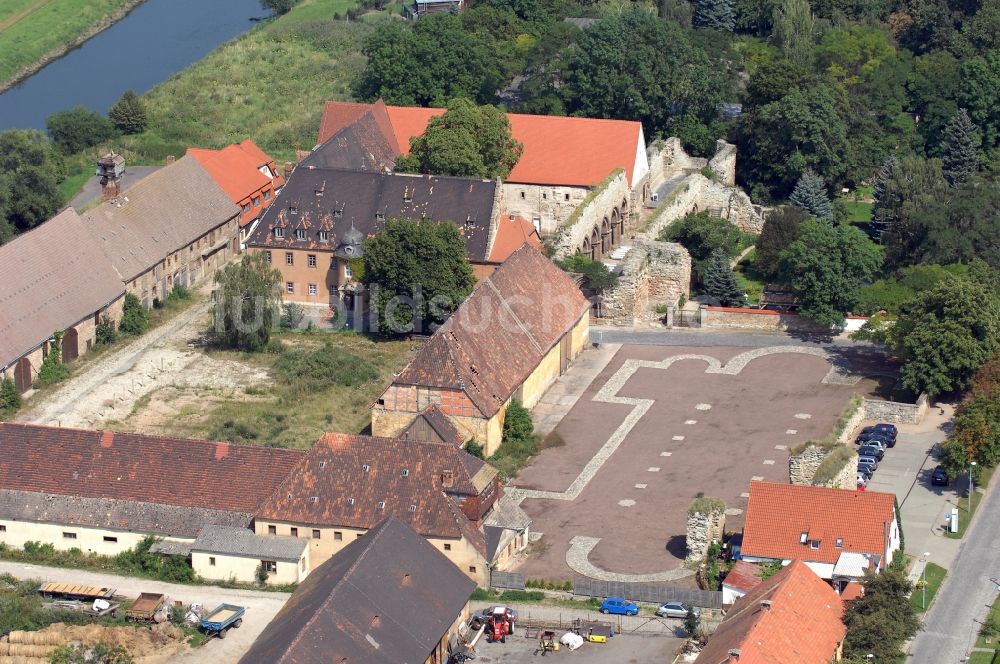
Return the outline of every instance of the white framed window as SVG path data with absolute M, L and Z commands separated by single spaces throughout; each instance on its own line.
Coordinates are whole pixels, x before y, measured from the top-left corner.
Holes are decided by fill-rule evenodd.
M 277 227 L 273 229 L 273 233 L 275 238 L 283 238 L 284 236 L 284 232 L 283 228 Z
M 308 284 L 308 294 L 312 296 L 313 296 L 317 295 L 318 291 L 317 285 L 315 284 Z
M 287 252 L 286 251 L 285 256 L 286 265 L 293 265 L 294 263 L 294 256 L 292 252 Z
M 303 229 L 296 229 L 296 239 L 299 240 L 305 240 L 306 238 L 306 231 Z
M 344 269 L 345 277 L 349 279 L 353 278 L 353 274 L 352 270 L 350 266 L 346 264 L 344 264 Z
M 309 254 L 307 257 L 307 261 L 308 267 L 313 268 L 317 267 L 317 258 L 315 254 Z
M 326 231 L 319 231 L 319 240 L 322 242 L 328 242 L 329 238 L 329 233 Z
M 294 294 L 294 283 L 292 282 L 287 282 L 286 285 L 286 293 L 290 294 Z
M 268 264 L 272 264 L 272 255 L 271 251 L 265 251 L 266 260 Z

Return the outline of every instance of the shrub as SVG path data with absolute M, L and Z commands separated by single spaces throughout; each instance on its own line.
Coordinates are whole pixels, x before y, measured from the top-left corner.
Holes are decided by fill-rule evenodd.
M 812 482 L 813 486 L 819 486 L 824 485 L 832 481 L 851 459 L 856 456 L 856 452 L 852 449 L 843 445 L 838 445 L 834 450 L 827 455 L 819 465 L 816 471 Z M 854 488 L 852 485 L 847 487 L 835 487 L 845 489 Z M 852 482 L 854 478 L 850 478 Z
M 210 434 L 210 438 L 220 440 L 238 443 L 249 443 L 255 441 L 259 438 L 259 431 L 255 428 L 248 424 L 231 420 L 225 420 L 221 425 L 214 428 Z
M 466 452 L 475 457 L 480 459 L 484 459 L 484 450 L 483 446 L 477 443 L 474 439 L 470 439 L 470 440 L 466 442 L 465 447 Z
M 69 368 L 64 365 L 61 360 L 61 344 L 62 332 L 57 332 L 54 336 L 54 340 L 47 355 L 44 359 L 38 373 L 37 385 L 42 385 L 51 384 L 64 379 L 69 376 L 70 372 Z
M 565 259 L 556 262 L 559 267 L 565 271 L 584 275 L 586 288 L 600 292 L 612 288 L 617 284 L 618 276 L 614 273 L 602 262 L 593 260 L 582 254 L 577 253 Z
M 116 129 L 125 134 L 137 134 L 145 131 L 148 121 L 145 103 L 133 90 L 127 90 L 108 112 L 108 117 L 114 125 Z
M 26 553 L 42 557 L 54 555 L 55 551 L 54 545 L 50 543 L 43 543 L 36 541 L 26 541 L 23 548 Z
M 190 290 L 185 286 L 177 283 L 173 288 L 167 298 L 167 302 L 185 301 L 191 298 Z
M 516 400 L 512 400 L 508 407 L 504 420 L 501 445 L 497 452 L 492 455 L 488 461 L 497 468 L 506 479 L 514 476 L 530 457 L 537 453 L 539 446 L 539 441 L 533 433 L 533 424 L 530 413 Z
M 269 577 L 269 573 L 263 563 L 257 566 L 255 573 L 255 580 L 258 585 L 266 585 L 267 581 Z
M 132 293 L 125 294 L 122 316 L 119 326 L 119 332 L 124 335 L 131 336 L 138 336 L 144 333 L 148 327 L 148 314 L 137 297 Z
M 108 315 L 103 315 L 95 328 L 95 339 L 97 345 L 111 345 L 116 341 L 117 337 L 114 321 L 112 321 Z
M 59 147 L 60 151 L 67 155 L 76 153 L 109 140 L 115 135 L 115 128 L 111 121 L 99 113 L 89 110 L 79 105 L 70 109 L 52 114 L 47 118 L 46 126 L 54 144 Z
M 283 313 L 281 319 L 281 326 L 286 329 L 292 330 L 298 328 L 305 316 L 305 311 L 303 305 L 296 303 L 287 303 L 283 305 Z
M 277 380 L 300 391 L 309 392 L 325 389 L 337 385 L 349 387 L 358 385 L 375 379 L 378 374 L 369 362 L 345 350 L 326 343 L 321 348 L 307 350 L 303 349 L 287 349 L 282 352 L 273 367 L 274 374 Z
M 22 402 L 21 396 L 12 380 L 5 378 L 0 381 L 0 419 L 5 419 L 14 415 L 20 407 Z
M 540 601 L 545 598 L 545 594 L 539 591 L 505 590 L 507 591 L 502 592 L 499 599 L 504 602 L 533 601 Z

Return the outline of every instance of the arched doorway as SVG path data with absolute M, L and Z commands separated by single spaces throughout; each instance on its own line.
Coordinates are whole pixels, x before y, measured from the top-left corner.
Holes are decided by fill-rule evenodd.
M 580 250 L 576 253 L 579 253 L 585 256 L 589 256 L 592 258 L 593 255 L 590 240 L 589 238 L 585 238 L 582 244 Z
M 602 221 L 601 230 L 601 243 L 602 255 L 610 252 L 612 248 L 611 224 L 606 216 Z
M 617 246 L 621 238 L 621 218 L 618 209 L 616 208 L 612 210 L 610 231 L 611 245 L 613 247 Z
M 26 357 L 22 357 L 15 366 L 14 379 L 16 389 L 22 394 L 28 391 L 32 385 L 32 369 L 30 361 Z
M 601 242 L 601 237 L 599 229 L 595 226 L 592 230 L 590 241 L 591 247 L 591 256 L 592 260 L 599 260 L 603 257 Z
M 73 361 L 79 356 L 78 333 L 75 328 L 70 328 L 65 331 L 61 341 L 61 346 L 62 362 L 67 363 Z

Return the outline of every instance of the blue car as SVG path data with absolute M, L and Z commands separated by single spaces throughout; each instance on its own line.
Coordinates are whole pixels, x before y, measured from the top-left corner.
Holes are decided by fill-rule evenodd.
M 599 610 L 601 614 L 611 614 L 635 616 L 639 611 L 639 607 L 634 603 L 628 602 L 622 598 L 618 597 L 608 597 L 602 603 Z

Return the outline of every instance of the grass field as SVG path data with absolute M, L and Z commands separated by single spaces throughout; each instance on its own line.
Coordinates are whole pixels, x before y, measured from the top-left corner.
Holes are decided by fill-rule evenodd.
M 146 97 L 150 115 L 149 131 L 125 140 L 126 157 L 132 163 L 161 160 L 168 155 L 182 155 L 188 146 L 217 148 L 249 137 L 278 161 L 294 160 L 296 149 L 308 150 L 314 147 L 324 100 L 350 98 L 350 85 L 366 64 L 360 49 L 363 39 L 373 28 L 367 23 L 332 20 L 335 13 L 344 14 L 354 0 L 305 0 L 286 15 L 265 24 L 211 52 L 208 56 L 154 88 Z
M 153 392 L 136 405 L 131 415 L 120 423 L 125 430 L 139 430 L 164 435 L 286 447 L 309 448 L 326 431 L 357 433 L 366 431 L 370 423 L 371 405 L 419 348 L 419 343 L 402 340 L 383 341 L 350 332 L 318 332 L 286 332 L 277 336 L 285 348 L 312 351 L 329 345 L 351 359 L 360 358 L 363 370 L 334 368 L 322 378 L 305 372 L 325 371 L 325 365 L 302 365 L 303 374 L 291 382 L 281 382 L 278 364 L 282 355 L 275 353 L 246 354 L 227 351 L 205 351 L 211 357 L 265 369 L 275 380 L 267 385 L 246 386 L 235 391 L 173 386 Z M 338 371 L 358 374 L 362 378 L 351 381 L 321 380 Z M 311 387 L 311 382 L 320 382 L 320 387 Z
M 970 521 L 982 500 L 984 494 L 978 491 L 974 491 L 972 498 L 972 511 L 971 516 L 969 510 L 969 502 L 968 497 L 964 497 L 957 503 L 959 524 L 957 533 L 950 532 L 950 530 L 945 533 L 946 537 L 954 539 L 961 539 L 964 535 Z M 980 476 L 979 481 L 974 485 L 978 488 L 985 488 L 989 485 L 990 479 L 994 471 L 994 468 L 983 468 L 980 472 Z
M 947 569 L 929 561 L 926 566 L 923 579 L 926 581 L 926 595 L 921 587 L 915 588 L 910 598 L 911 604 L 916 612 L 921 613 L 927 610 L 931 604 L 946 575 Z
M 871 212 L 873 201 L 871 187 L 861 187 L 848 194 L 841 194 L 838 199 L 844 206 L 848 214 L 847 221 L 851 223 L 868 223 L 871 219 Z
M 91 28 L 131 4 L 134 0 L 4 0 L 0 5 L 0 85 L 4 86 L 22 69 L 35 63 L 46 54 L 56 48 L 74 41 Z

